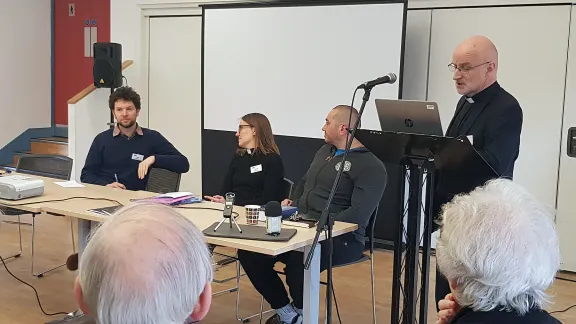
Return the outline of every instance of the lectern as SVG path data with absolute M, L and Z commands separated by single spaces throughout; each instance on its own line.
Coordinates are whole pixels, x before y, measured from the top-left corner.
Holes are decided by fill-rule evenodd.
M 434 209 L 433 203 L 443 203 L 449 201 L 454 195 L 468 192 L 489 180 L 499 177 L 496 173 L 473 147 L 466 137 L 461 138 L 367 130 L 356 130 L 356 138 L 377 157 L 384 163 L 399 164 L 402 172 L 398 186 L 400 190 L 400 215 L 398 223 L 389 225 L 398 226 L 394 244 L 394 256 L 391 323 L 427 323 L 431 241 L 431 235 L 433 231 Z M 425 198 L 422 236 L 420 238 L 423 194 Z M 419 320 L 417 314 L 417 304 L 420 297 Z M 421 265 L 419 254 L 422 239 L 422 256 Z M 417 286 L 420 271 L 420 287 Z M 405 246 L 405 257 L 401 257 Z

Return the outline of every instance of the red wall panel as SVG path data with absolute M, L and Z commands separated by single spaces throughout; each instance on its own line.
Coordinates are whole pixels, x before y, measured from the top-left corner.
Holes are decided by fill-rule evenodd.
M 110 42 L 110 0 L 67 0 L 54 0 L 54 74 L 55 124 L 60 125 L 68 125 L 67 106 L 67 101 L 77 93 L 93 82 L 92 71 L 93 57 L 85 57 L 84 52 L 85 45 L 84 36 L 84 27 L 97 26 L 97 42 Z M 70 15 L 69 6 L 73 2 L 75 9 L 74 15 Z

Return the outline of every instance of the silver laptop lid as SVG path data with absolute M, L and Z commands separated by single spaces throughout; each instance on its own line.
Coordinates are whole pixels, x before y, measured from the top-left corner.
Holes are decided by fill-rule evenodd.
M 428 135 L 443 136 L 443 132 L 437 104 L 434 102 L 406 100 L 376 99 L 375 103 L 382 131 L 388 131 Z

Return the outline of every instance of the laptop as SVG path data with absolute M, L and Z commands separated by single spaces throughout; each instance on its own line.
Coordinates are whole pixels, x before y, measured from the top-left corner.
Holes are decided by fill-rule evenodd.
M 389 131 L 403 133 L 443 136 L 443 131 L 438 109 L 437 103 L 433 102 L 406 100 L 375 99 L 375 103 L 382 131 Z

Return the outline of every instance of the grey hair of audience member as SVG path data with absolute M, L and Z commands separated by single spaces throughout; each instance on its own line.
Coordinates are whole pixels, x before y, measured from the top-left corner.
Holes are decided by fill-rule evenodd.
M 496 179 L 466 195 L 457 196 L 443 207 L 441 219 L 441 231 L 437 246 L 436 258 L 440 270 L 449 281 L 455 298 L 460 305 L 478 311 L 503 310 L 514 311 L 522 315 L 534 308 L 544 309 L 550 301 L 546 291 L 553 281 L 560 264 L 559 242 L 553 221 L 554 211 L 539 202 L 521 186 L 507 179 Z
M 103 223 L 92 235 L 80 260 L 79 273 L 75 290 L 80 305 L 100 324 L 181 324 L 200 307 L 209 307 L 211 299 L 211 290 L 210 285 L 213 278 L 212 258 L 202 233 L 193 223 L 171 207 L 149 203 L 131 205 L 122 209 Z

